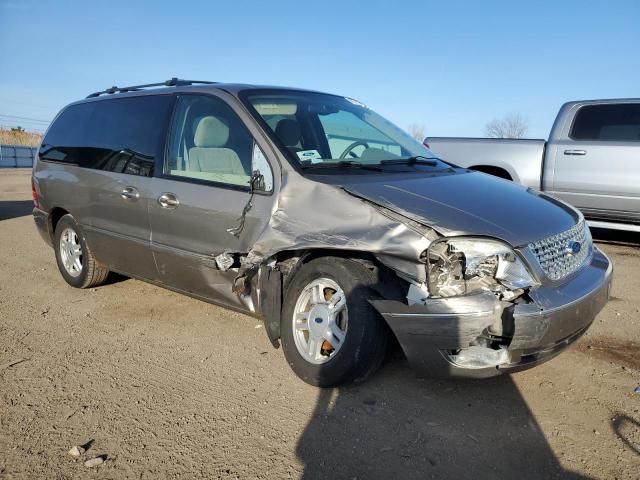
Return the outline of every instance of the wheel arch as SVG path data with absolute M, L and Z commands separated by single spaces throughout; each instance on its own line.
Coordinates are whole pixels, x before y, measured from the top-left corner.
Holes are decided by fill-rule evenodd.
M 55 229 L 60 219 L 65 215 L 70 213 L 62 207 L 54 207 L 49 213 L 48 231 L 53 243 L 55 233 Z
M 377 278 L 377 282 L 371 289 L 372 298 L 399 299 L 405 299 L 409 283 L 402 279 L 391 269 L 378 260 L 375 255 L 369 252 L 335 249 L 318 248 L 314 249 L 282 250 L 261 264 L 258 282 L 260 293 L 260 308 L 267 334 L 274 347 L 279 347 L 280 331 L 280 324 L 282 313 L 284 296 L 291 281 L 302 266 L 317 258 L 330 257 L 342 258 L 356 261 L 374 272 Z
M 469 167 L 469 169 L 492 175 L 501 178 L 509 180 L 514 181 L 515 177 L 511 172 L 506 169 L 502 167 L 489 165 L 475 165 Z

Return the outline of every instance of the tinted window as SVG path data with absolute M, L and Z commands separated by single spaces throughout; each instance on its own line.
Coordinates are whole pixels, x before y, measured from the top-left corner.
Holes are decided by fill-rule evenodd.
M 93 111 L 94 103 L 85 103 L 67 107 L 56 119 L 49 129 L 40 147 L 39 156 L 41 160 L 56 161 L 75 164 L 79 163 L 79 147 L 86 144 L 86 136 L 85 132 L 90 120 Z
M 599 105 L 581 107 L 576 116 L 571 133 L 571 138 L 578 140 L 628 141 L 640 141 L 640 104 L 616 104 L 612 105 Z
M 249 187 L 253 148 L 253 138 L 247 130 L 242 122 L 229 106 L 221 100 L 212 96 L 187 95 L 179 97 L 171 129 L 169 148 L 164 173 L 168 175 Z
M 40 154 L 41 160 L 58 161 L 76 164 L 82 167 L 136 175 L 152 176 L 155 158 L 162 155 L 165 126 L 168 121 L 173 101 L 171 96 L 147 96 L 91 102 L 70 106 L 60 115 L 44 139 Z

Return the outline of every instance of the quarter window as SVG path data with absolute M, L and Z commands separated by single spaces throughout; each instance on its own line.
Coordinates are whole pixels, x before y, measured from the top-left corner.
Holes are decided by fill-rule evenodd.
M 609 105 L 600 105 L 584 106 L 577 112 L 570 136 L 576 140 L 617 141 L 640 141 L 640 104 L 611 104 Z

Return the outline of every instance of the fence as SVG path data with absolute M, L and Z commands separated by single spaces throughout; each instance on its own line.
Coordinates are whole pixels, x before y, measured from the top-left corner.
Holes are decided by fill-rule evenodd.
M 36 153 L 37 147 L 32 147 L 16 145 L 0 145 L 0 168 L 15 168 L 32 167 Z

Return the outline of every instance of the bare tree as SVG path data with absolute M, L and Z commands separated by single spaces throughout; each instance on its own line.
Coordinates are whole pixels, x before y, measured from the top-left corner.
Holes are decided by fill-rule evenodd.
M 494 138 L 510 138 L 515 139 L 525 137 L 528 131 L 528 124 L 525 118 L 518 113 L 511 113 L 500 119 L 495 119 L 486 124 L 485 130 L 487 137 Z
M 408 128 L 408 131 L 413 138 L 422 143 L 424 140 L 426 136 L 425 131 L 426 129 L 424 125 L 420 124 L 410 124 Z

